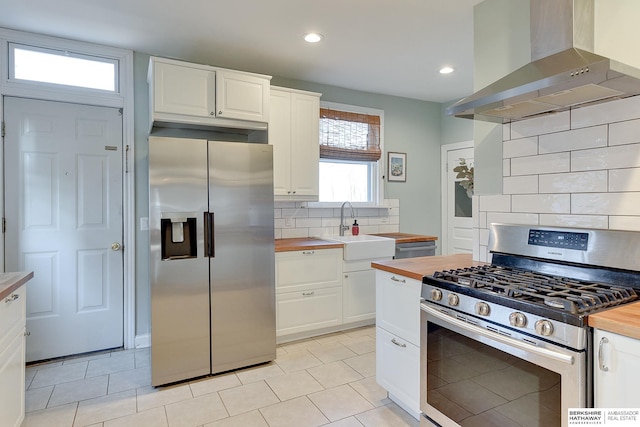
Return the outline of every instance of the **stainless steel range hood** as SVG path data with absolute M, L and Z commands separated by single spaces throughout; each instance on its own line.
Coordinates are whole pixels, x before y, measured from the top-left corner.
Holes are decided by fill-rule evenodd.
M 568 109 L 640 94 L 640 69 L 595 53 L 594 46 L 602 45 L 596 37 L 611 37 L 611 32 L 601 26 L 595 31 L 595 0 L 531 0 L 531 62 L 483 89 L 447 108 L 447 114 L 470 119 L 504 123 Z M 607 7 L 606 0 L 598 1 L 597 7 Z M 630 34 L 637 34 L 637 28 L 632 28 Z M 629 40 L 618 41 L 629 44 Z

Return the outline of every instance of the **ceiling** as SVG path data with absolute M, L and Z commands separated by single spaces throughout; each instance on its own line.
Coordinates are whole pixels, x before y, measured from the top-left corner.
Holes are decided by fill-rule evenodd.
M 107 0 L 0 0 L 0 27 L 7 28 L 125 48 L 141 52 L 229 68 L 365 91 L 429 101 L 444 102 L 464 97 L 473 92 L 473 6 L 483 0 L 328 0 L 318 1 L 296 0 Z M 325 38 L 319 44 L 307 44 L 301 37 L 309 31 L 320 32 Z M 446 64 L 456 69 L 452 74 L 442 75 L 437 71 Z

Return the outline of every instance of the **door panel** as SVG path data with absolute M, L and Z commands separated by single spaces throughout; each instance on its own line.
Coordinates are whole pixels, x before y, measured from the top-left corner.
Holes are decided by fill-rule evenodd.
M 123 232 L 122 209 L 122 118 L 119 109 L 7 97 L 5 101 L 5 168 L 8 185 L 5 190 L 7 226 L 5 259 L 7 271 L 34 270 L 34 277 L 27 287 L 27 361 L 32 361 L 123 346 L 123 259 L 121 251 L 111 249 L 112 242 L 121 245 Z
M 460 159 L 465 159 L 466 165 L 473 166 L 473 148 L 462 148 L 464 149 L 449 150 L 447 153 L 447 224 L 448 254 L 465 253 L 472 253 L 473 247 L 473 234 L 472 229 L 473 225 L 472 214 L 472 199 L 460 184 L 461 179 L 456 178 L 457 173 L 452 170 L 460 164 Z

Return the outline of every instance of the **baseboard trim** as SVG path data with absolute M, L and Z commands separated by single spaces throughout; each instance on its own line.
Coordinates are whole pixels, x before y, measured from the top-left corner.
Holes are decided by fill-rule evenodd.
M 146 334 L 136 335 L 135 338 L 135 347 L 136 349 L 141 348 L 146 348 L 151 346 L 150 334 L 148 333 Z

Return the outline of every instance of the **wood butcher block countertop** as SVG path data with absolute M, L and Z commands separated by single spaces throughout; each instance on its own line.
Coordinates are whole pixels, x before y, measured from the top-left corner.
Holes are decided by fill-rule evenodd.
M 312 238 L 297 238 L 275 239 L 275 252 L 299 251 L 304 250 L 329 249 L 336 248 L 343 248 L 343 243 L 311 237 Z
M 406 243 L 419 242 L 434 241 L 438 239 L 437 236 L 419 235 L 415 234 L 403 233 L 377 233 L 372 235 L 374 235 L 382 237 L 386 237 L 396 239 L 396 243 Z
M 589 326 L 610 332 L 637 339 L 640 339 L 640 302 L 634 302 L 600 312 L 595 314 L 589 315 L 587 320 Z
M 418 280 L 422 280 L 423 276 L 430 275 L 437 271 L 453 269 L 487 264 L 482 262 L 472 260 L 471 254 L 457 254 L 453 255 L 431 256 L 372 262 L 371 267 Z
M 33 272 L 11 272 L 9 273 L 0 273 L 0 301 L 1 301 L 10 296 L 12 292 L 13 292 L 33 277 Z

